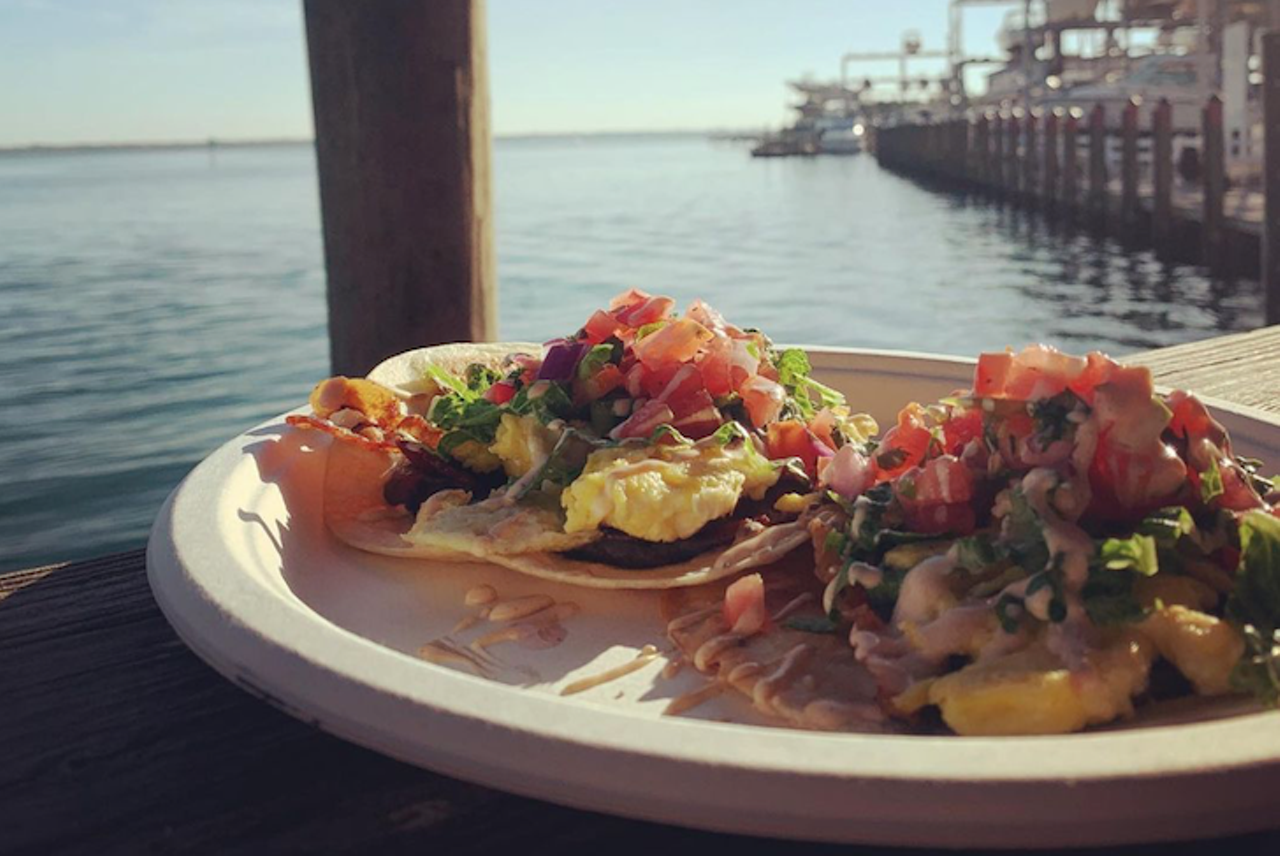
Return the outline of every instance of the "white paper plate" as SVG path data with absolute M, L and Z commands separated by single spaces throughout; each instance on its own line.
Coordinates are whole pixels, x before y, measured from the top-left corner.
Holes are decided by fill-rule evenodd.
M 480 565 L 429 566 L 359 553 L 333 540 L 320 521 L 324 449 L 310 450 L 316 432 L 295 432 L 276 419 L 233 440 L 198 466 L 170 497 L 151 532 L 147 570 L 157 601 L 182 638 L 219 672 L 292 715 L 372 749 L 453 776 L 572 806 L 713 830 L 821 840 L 963 847 L 986 846 L 1053 847 L 1209 836 L 1275 826 L 1280 795 L 1280 716 L 1234 703 L 1167 709 L 1142 727 L 1057 737 L 991 739 L 804 733 L 760 725 L 737 701 L 723 698 L 679 718 L 659 716 L 667 701 L 700 681 L 688 672 L 663 680 L 660 660 L 625 678 L 568 698 L 558 694 L 567 682 L 628 660 L 646 643 L 664 643 L 657 593 L 597 591 L 558 586 Z M 512 669 L 496 682 L 425 662 L 414 655 L 424 642 L 444 634 L 465 614 L 464 592 L 481 581 L 495 586 L 503 597 L 538 592 L 581 604 L 582 613 L 566 622 L 570 637 L 558 647 L 535 652 L 511 644 L 495 650 Z M 903 402 L 935 399 L 969 383 L 973 363 L 954 359 L 878 352 L 811 350 L 817 374 L 888 426 Z M 1217 410 L 1243 453 L 1280 463 L 1280 424 L 1258 412 L 1221 404 Z

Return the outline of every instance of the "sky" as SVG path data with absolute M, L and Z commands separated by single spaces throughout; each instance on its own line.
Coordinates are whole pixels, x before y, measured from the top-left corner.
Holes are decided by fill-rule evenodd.
M 803 77 L 836 78 L 843 52 L 897 49 L 904 29 L 919 29 L 926 50 L 946 47 L 947 0 L 487 0 L 491 104 L 495 133 L 512 134 L 762 127 L 787 121 L 785 80 Z M 301 0 L 1 0 L 0 23 L 0 146 L 110 142 L 309 137 L 313 133 Z M 992 53 L 994 33 L 1007 6 L 980 6 L 965 12 L 965 44 L 971 52 Z M 891 73 L 893 64 L 859 69 L 859 74 Z

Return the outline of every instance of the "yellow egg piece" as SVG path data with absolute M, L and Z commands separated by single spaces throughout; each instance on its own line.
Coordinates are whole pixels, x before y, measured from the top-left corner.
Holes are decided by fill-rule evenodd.
M 1231 691 L 1229 676 L 1243 654 L 1245 644 L 1242 636 L 1231 624 L 1213 616 L 1178 605 L 1155 609 L 1137 629 L 1157 646 L 1161 655 L 1178 669 L 1200 695 L 1220 695 Z
M 591 454 L 582 474 L 562 493 L 561 502 L 567 514 L 566 532 L 573 533 L 608 526 L 647 541 L 668 542 L 692 536 L 708 522 L 731 514 L 743 494 L 758 500 L 779 478 L 778 470 L 753 447 L 744 442 L 721 445 L 715 443 L 622 447 L 600 450 Z
M 499 459 L 508 476 L 518 478 L 543 461 L 555 445 L 557 434 L 530 415 L 519 416 L 507 413 L 502 415 L 493 443 L 489 447 L 489 451 Z
M 1007 655 L 974 663 L 929 685 L 928 702 L 938 706 L 947 725 L 961 735 L 1022 735 L 1067 733 L 1133 713 L 1132 698 L 1145 687 L 1154 652 L 1151 645 L 1135 635 L 1126 633 L 1104 648 L 1091 654 L 1086 668 L 1073 674 L 1055 654 L 1038 645 Z

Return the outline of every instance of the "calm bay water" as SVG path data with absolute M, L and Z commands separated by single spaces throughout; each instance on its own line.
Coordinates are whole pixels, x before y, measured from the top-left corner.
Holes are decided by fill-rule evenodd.
M 303 402 L 312 384 L 327 373 L 323 264 L 313 151 L 299 147 L 0 155 L 0 571 L 139 547 L 162 500 L 198 459 L 245 428 Z M 629 286 L 710 302 L 739 324 L 762 327 L 779 341 L 908 349 L 967 355 L 1041 339 L 1077 352 L 1098 347 L 1118 354 L 1255 326 L 1262 306 L 1256 284 L 1213 282 L 1195 268 L 1178 267 L 981 202 L 936 194 L 880 170 L 870 157 L 753 162 L 742 149 L 691 138 L 585 138 L 498 141 L 495 147 L 501 337 L 540 339 L 569 332 L 612 294 Z

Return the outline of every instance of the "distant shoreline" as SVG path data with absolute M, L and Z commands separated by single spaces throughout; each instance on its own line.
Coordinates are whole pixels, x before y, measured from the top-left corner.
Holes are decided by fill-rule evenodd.
M 0 155 L 31 155 L 178 150 L 216 150 L 220 149 L 309 146 L 315 144 L 311 138 L 267 138 L 230 140 L 212 139 L 201 141 L 186 140 L 49 144 L 33 144 L 14 146 L 0 146 Z M 699 129 L 695 130 L 568 132 L 527 133 L 495 135 L 496 141 L 520 141 L 625 138 L 643 137 L 654 138 L 678 138 L 733 133 L 731 129 Z

